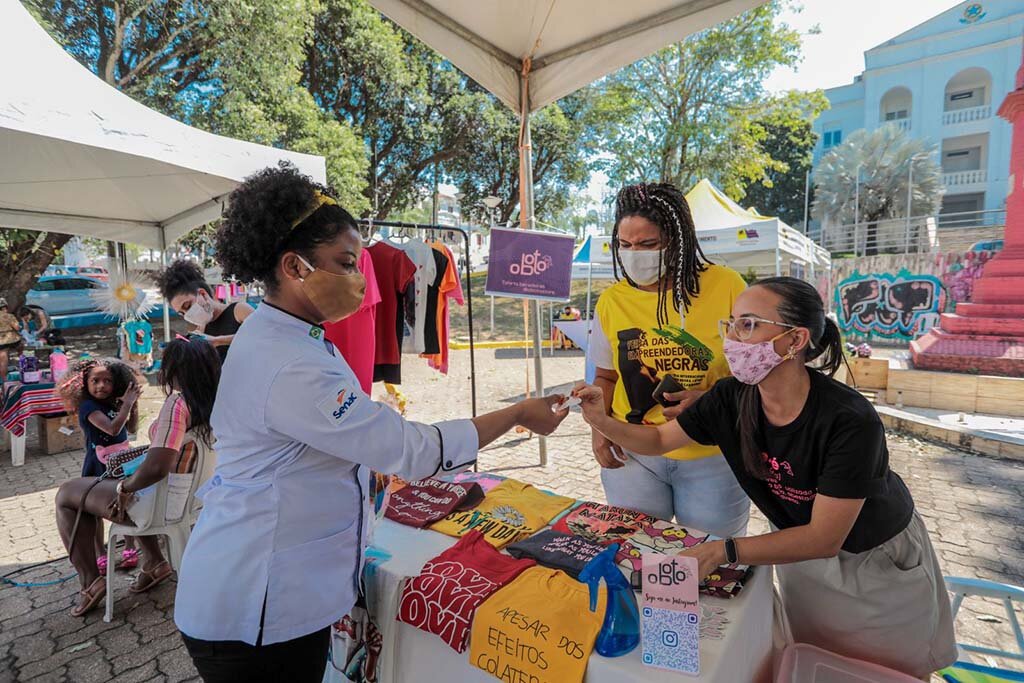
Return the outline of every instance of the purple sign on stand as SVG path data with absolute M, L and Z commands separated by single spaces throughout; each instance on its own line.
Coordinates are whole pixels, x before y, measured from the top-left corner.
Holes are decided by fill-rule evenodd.
M 568 301 L 570 293 L 574 240 L 572 236 L 523 230 L 491 228 L 487 281 L 485 293 L 489 295 L 557 301 Z

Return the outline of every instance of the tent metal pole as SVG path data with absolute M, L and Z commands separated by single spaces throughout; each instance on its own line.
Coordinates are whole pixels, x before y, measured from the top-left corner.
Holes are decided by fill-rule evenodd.
M 164 343 L 168 343 L 171 341 L 170 324 L 169 305 L 166 297 L 163 297 L 162 314 Z M 166 269 L 167 265 L 167 257 L 166 248 L 167 250 L 165 229 L 161 227 L 161 265 L 162 269 Z
M 586 310 L 586 319 L 590 321 L 591 315 L 592 287 L 593 263 L 591 258 L 588 263 L 588 280 L 587 287 Z
M 520 111 L 521 121 L 520 150 L 520 229 L 530 229 L 534 228 L 534 205 L 531 138 L 530 127 L 530 112 L 528 92 L 529 66 L 526 66 L 520 76 Z M 544 388 L 542 362 L 542 347 L 540 338 L 541 316 L 541 301 L 534 301 L 535 312 L 535 323 L 532 338 L 536 394 L 539 398 L 544 396 Z M 539 462 L 541 466 L 547 466 L 547 453 L 546 438 L 538 435 Z

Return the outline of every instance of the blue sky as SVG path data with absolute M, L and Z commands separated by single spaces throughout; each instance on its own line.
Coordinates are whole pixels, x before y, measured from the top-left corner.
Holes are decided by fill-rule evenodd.
M 782 18 L 794 28 L 805 31 L 816 24 L 822 29 L 819 35 L 805 35 L 803 49 L 804 58 L 798 69 L 778 69 L 768 80 L 766 87 L 771 91 L 794 89 L 806 90 L 833 87 L 851 82 L 864 68 L 863 53 L 868 50 L 958 4 L 952 0 L 803 0 L 804 10 L 798 14 L 787 12 Z

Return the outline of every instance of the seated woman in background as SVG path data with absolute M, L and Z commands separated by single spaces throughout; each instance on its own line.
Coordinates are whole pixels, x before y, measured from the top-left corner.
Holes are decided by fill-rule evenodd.
M 150 446 L 143 462 L 131 476 L 122 480 L 102 480 L 90 490 L 96 479 L 90 477 L 71 480 L 60 487 L 56 499 L 58 529 L 82 584 L 79 602 L 72 614 L 80 617 L 100 603 L 105 594 L 105 583 L 97 569 L 95 548 L 92 542 L 98 526 L 102 528 L 102 519 L 146 528 L 154 518 L 155 485 L 169 477 L 166 519 L 180 518 L 184 511 L 195 465 L 195 438 L 202 439 L 209 447 L 213 440 L 209 422 L 220 374 L 220 359 L 213 347 L 204 340 L 180 338 L 169 343 L 164 352 L 161 369 L 161 383 L 167 397 L 157 418 L 149 429 Z M 129 590 L 135 593 L 148 591 L 168 578 L 173 571 L 162 553 L 155 536 L 136 537 L 143 549 L 142 571 Z M 75 520 L 81 510 L 81 519 L 75 531 Z
M 794 640 L 922 677 L 957 660 L 949 598 L 938 562 L 924 524 L 902 479 L 890 469 L 884 428 L 872 404 L 857 391 L 831 378 L 842 362 L 843 350 L 838 326 L 825 316 L 820 296 L 810 284 L 790 277 L 764 279 L 736 297 L 731 317 L 721 322 L 724 352 L 733 376 L 719 381 L 674 420 L 659 426 L 629 425 L 607 416 L 601 387 L 578 388 L 586 420 L 609 439 L 638 454 L 657 454 L 692 443 L 719 446 L 741 487 L 772 524 L 772 533 L 703 543 L 682 554 L 697 557 L 702 578 L 724 563 L 776 566 L 785 623 Z M 823 372 L 805 365 L 815 360 Z
M 214 297 L 212 289 L 206 282 L 199 266 L 192 261 L 176 260 L 157 277 L 157 285 L 166 302 L 187 322 L 197 327 L 196 331 L 204 335 L 219 353 L 222 363 L 226 356 L 231 342 L 244 321 L 254 310 L 247 302 L 225 304 Z

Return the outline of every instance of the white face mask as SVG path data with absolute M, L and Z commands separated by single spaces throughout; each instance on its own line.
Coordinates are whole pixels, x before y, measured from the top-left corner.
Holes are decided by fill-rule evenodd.
M 197 293 L 192 305 L 182 316 L 185 321 L 198 327 L 203 327 L 211 321 L 213 317 L 212 312 L 212 304 L 204 299 L 206 298 Z
M 659 279 L 659 271 L 664 274 L 661 264 L 664 250 L 620 250 L 619 255 L 624 269 L 629 278 L 638 285 L 645 286 L 657 283 Z

